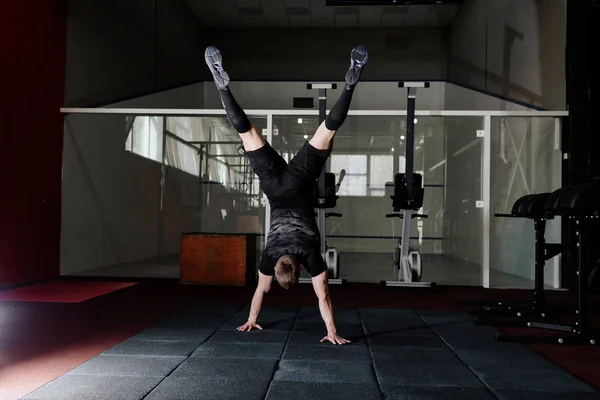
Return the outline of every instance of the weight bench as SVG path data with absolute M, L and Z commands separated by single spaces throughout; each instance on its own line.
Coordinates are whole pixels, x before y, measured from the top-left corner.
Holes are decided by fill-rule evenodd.
M 547 243 L 545 239 L 546 220 L 554 218 L 546 212 L 546 204 L 552 193 L 543 193 L 523 196 L 514 202 L 510 214 L 495 214 L 495 217 L 504 218 L 524 218 L 532 220 L 534 224 L 535 238 L 534 292 L 532 302 L 488 301 L 482 302 L 483 307 L 470 309 L 469 313 L 476 316 L 473 322 L 478 325 L 519 326 L 524 326 L 523 318 L 546 318 L 549 314 L 546 302 L 544 287 L 544 269 L 546 261 L 562 253 L 565 249 L 564 244 Z M 459 305 L 476 305 L 475 302 L 459 301 Z M 512 317 L 516 320 L 499 320 L 492 317 Z
M 520 335 L 496 334 L 496 340 L 504 342 L 592 345 L 598 345 L 597 334 L 593 332 L 590 319 L 588 284 L 589 271 L 593 261 L 597 259 L 598 252 L 590 241 L 593 231 L 598 228 L 600 205 L 600 180 L 578 186 L 563 188 L 552 193 L 547 199 L 544 206 L 545 212 L 548 216 L 561 216 L 563 220 L 568 219 L 573 220 L 575 227 L 575 231 L 572 236 L 573 246 L 569 246 L 569 250 L 576 252 L 576 266 L 575 281 L 570 290 L 573 306 L 572 313 L 573 321 L 569 324 L 550 324 L 530 321 L 525 325 L 534 328 L 565 332 L 559 335 Z

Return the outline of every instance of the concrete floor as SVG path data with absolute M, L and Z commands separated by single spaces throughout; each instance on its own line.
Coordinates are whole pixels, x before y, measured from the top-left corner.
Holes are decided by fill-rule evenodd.
M 392 255 L 388 253 L 340 253 L 340 273 L 342 278 L 350 282 L 373 283 L 394 279 L 394 267 L 392 263 Z M 442 255 L 422 255 L 423 269 L 423 281 L 432 282 L 442 285 L 481 286 L 481 269 L 479 265 L 462 262 Z M 179 256 L 170 256 L 161 258 L 85 271 L 76 275 L 80 276 L 143 278 L 179 278 Z M 533 281 L 495 270 L 490 270 L 490 282 L 492 287 L 529 289 L 533 287 Z

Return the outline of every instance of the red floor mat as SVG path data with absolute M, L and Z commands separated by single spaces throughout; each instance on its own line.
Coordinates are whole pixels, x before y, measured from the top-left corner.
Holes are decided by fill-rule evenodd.
M 22 287 L 2 292 L 0 292 L 0 301 L 40 302 L 61 303 L 78 303 L 125 288 L 138 284 L 135 282 L 112 282 L 68 281 L 50 281 L 44 283 Z

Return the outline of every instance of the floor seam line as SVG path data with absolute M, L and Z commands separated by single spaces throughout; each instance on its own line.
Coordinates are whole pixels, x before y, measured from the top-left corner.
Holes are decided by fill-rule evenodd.
M 288 336 L 285 342 L 281 353 L 279 359 L 278 359 L 271 376 L 269 385 L 266 390 L 264 395 L 263 400 L 266 400 L 267 397 L 272 385 L 274 381 L 274 377 L 277 372 L 278 368 L 286 349 L 288 344 L 299 313 L 301 308 L 300 306 L 294 315 L 294 319 L 292 325 L 292 329 L 289 330 Z
M 368 335 L 364 324 L 362 320 L 358 307 L 356 310 L 359 322 L 363 331 L 364 336 L 365 340 L 365 344 L 368 350 L 371 361 L 371 367 L 376 379 L 377 386 L 381 397 L 381 399 L 385 399 L 385 395 L 382 389 L 380 380 L 376 370 L 372 352 L 368 340 Z
M 456 352 L 449 344 L 427 321 L 418 311 L 414 310 L 417 315 L 430 327 L 440 339 L 447 347 L 457 358 L 462 364 L 466 366 L 469 371 L 479 380 L 490 393 L 490 394 L 498 399 L 500 399 L 499 395 L 488 385 L 482 380 L 479 376 Z
M 187 357 L 178 364 L 164 377 L 141 398 L 141 400 L 145 399 L 163 382 L 169 377 L 185 362 L 190 359 L 191 355 L 201 346 L 205 343 L 217 333 L 221 328 L 217 328 L 214 332 L 196 346 Z M 232 313 L 228 320 L 220 326 L 222 327 L 229 323 L 235 314 L 239 312 L 246 305 L 238 306 L 238 309 Z

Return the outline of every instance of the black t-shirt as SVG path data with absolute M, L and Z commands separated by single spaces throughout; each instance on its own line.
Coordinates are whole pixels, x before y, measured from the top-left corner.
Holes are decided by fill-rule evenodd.
M 327 270 L 326 264 L 320 253 L 320 237 L 313 205 L 313 187 L 330 153 L 330 150 L 319 150 L 306 142 L 294 158 L 287 164 L 268 143 L 259 150 L 247 152 L 252 167 L 259 177 L 261 188 L 268 198 L 271 205 L 271 224 L 266 247 L 263 252 L 259 270 L 263 274 L 270 276 L 274 275 L 274 268 L 279 258 L 284 255 L 290 255 L 297 256 L 302 262 L 303 267 L 314 277 Z

